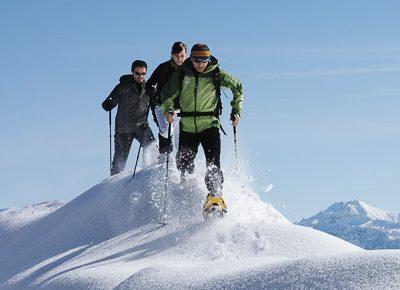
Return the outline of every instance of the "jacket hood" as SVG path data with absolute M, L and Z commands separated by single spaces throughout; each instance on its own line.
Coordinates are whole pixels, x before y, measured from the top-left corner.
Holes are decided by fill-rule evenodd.
M 216 58 L 212 55 L 210 57 L 210 66 L 213 65 L 218 65 L 218 59 Z
M 122 75 L 119 80 L 121 84 L 122 83 L 130 83 L 134 82 L 133 76 L 130 74 L 126 75 Z
M 204 72 L 205 73 L 209 72 L 215 69 L 218 65 L 218 61 L 215 57 L 211 55 L 210 58 L 210 59 L 209 63 Z

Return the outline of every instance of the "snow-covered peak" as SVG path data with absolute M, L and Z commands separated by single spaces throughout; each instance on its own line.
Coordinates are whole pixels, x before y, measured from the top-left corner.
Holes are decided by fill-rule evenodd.
M 46 287 L 50 289 L 86 289 L 90 288 L 111 289 L 121 285 L 121 289 L 165 288 L 138 284 L 141 276 L 147 281 L 153 281 L 154 270 L 170 278 L 170 273 L 181 273 L 184 282 L 195 286 L 198 277 L 221 277 L 230 273 L 239 273 L 278 261 L 282 262 L 302 258 L 313 258 L 327 255 L 361 253 L 362 249 L 335 237 L 310 229 L 293 225 L 268 203 L 263 202 L 249 184 L 245 173 L 228 172 L 225 177 L 224 194 L 229 213 L 222 219 L 204 221 L 202 214 L 202 207 L 206 194 L 202 168 L 185 184 L 179 184 L 179 173 L 172 167 L 166 196 L 164 190 L 165 167 L 157 164 L 137 173 L 133 181 L 131 172 L 123 172 L 98 184 L 50 214 L 15 231 L 6 233 L 0 240 L 0 260 L 10 261 L 6 264 L 0 263 L 0 287 L 19 289 Z M 164 204 L 166 207 L 166 225 L 162 226 L 158 223 L 163 215 Z M 174 286 L 169 288 L 190 288 Z M 122 285 L 125 280 L 126 288 Z
M 327 289 L 333 288 L 360 289 L 388 288 L 399 285 L 400 252 L 371 253 L 340 239 L 322 232 L 292 224 L 270 205 L 260 200 L 245 173 L 226 172 L 223 193 L 228 206 L 228 213 L 224 218 L 205 221 L 202 216 L 202 207 L 206 194 L 204 182 L 204 169 L 185 184 L 179 184 L 179 173 L 172 167 L 167 191 L 164 195 L 165 166 L 157 164 L 138 172 L 133 181 L 131 172 L 124 172 L 101 182 L 64 205 L 45 203 L 7 212 L 14 220 L 21 215 L 26 222 L 28 216 L 37 216 L 38 210 L 43 213 L 48 208 L 59 208 L 22 227 L 4 233 L 0 238 L 0 261 L 8 261 L 0 264 L 0 289 L 185 289 L 240 288 L 259 289 L 304 288 Z M 166 205 L 166 226 L 158 223 Z M 354 204 L 349 211 L 349 215 L 363 211 Z M 381 271 L 385 266 L 389 271 Z
M 315 227 L 319 224 L 329 225 L 329 224 L 337 226 L 339 223 L 341 226 L 358 225 L 363 224 L 369 221 L 375 221 L 377 220 L 389 222 L 400 222 L 400 215 L 376 208 L 358 200 L 355 200 L 347 202 L 338 202 L 332 205 L 325 210 L 310 218 L 301 220 L 298 224 Z
M 353 201 L 360 206 L 358 208 L 362 210 L 370 220 L 378 220 L 390 222 L 400 222 L 400 214 L 394 213 L 380 209 L 377 208 L 369 205 L 361 201 Z
M 325 210 L 309 218 L 301 220 L 298 224 L 320 230 L 336 236 L 353 243 L 366 249 L 400 248 L 400 214 L 394 213 L 376 208 L 358 200 L 346 202 L 339 202 L 332 205 Z

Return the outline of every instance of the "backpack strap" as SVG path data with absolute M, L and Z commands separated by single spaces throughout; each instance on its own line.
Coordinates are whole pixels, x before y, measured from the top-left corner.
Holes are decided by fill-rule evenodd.
M 173 100 L 174 102 L 174 108 L 179 108 L 180 110 L 180 99 L 182 91 L 184 76 L 185 78 L 185 72 L 182 70 L 178 70 L 179 74 L 179 95 Z
M 221 92 L 221 84 L 220 69 L 218 64 L 214 70 L 213 77 L 213 82 L 216 92 L 216 96 L 218 100 L 217 107 L 217 111 L 218 115 L 221 115 L 222 113 L 222 109 Z
M 221 83 L 220 68 L 217 64 L 217 66 L 214 71 L 213 80 L 214 85 L 216 92 L 216 96 L 218 100 L 216 111 L 216 116 L 218 119 L 219 120 L 220 119 L 219 116 L 222 115 L 222 110 L 223 108 L 221 98 Z M 228 135 L 227 134 L 223 128 L 221 122 L 220 123 L 220 128 L 224 135 Z

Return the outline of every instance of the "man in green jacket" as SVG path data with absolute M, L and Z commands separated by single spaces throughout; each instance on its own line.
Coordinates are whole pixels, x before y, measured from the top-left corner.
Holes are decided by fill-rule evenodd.
M 203 44 L 195 44 L 191 50 L 190 59 L 186 60 L 178 71 L 174 73 L 161 93 L 163 103 L 162 109 L 168 123 L 172 122 L 175 114 L 173 110 L 180 109 L 178 116 L 181 116 L 180 127 L 179 146 L 177 156 L 177 167 L 181 174 L 181 180 L 185 181 L 185 173 L 194 173 L 194 160 L 198 151 L 198 147 L 201 143 L 205 153 L 207 169 L 205 181 L 209 193 L 205 205 L 205 211 L 210 210 L 213 203 L 218 204 L 222 211 L 227 211 L 222 198 L 222 191 L 223 175 L 220 164 L 221 143 L 219 130 L 221 126 L 219 119 L 220 112 L 222 108 L 219 93 L 220 87 L 226 87 L 230 89 L 233 95 L 231 116 L 232 125 L 236 127 L 239 121 L 242 108 L 242 84 L 239 80 L 219 68 L 217 59 L 213 57 L 207 45 Z M 174 103 L 179 104 L 179 108 L 174 108 Z

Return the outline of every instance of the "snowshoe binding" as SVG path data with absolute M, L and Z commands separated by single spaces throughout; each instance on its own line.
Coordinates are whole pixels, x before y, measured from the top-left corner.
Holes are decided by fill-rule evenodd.
M 208 219 L 212 217 L 223 217 L 227 212 L 226 204 L 225 203 L 221 195 L 217 194 L 208 194 L 206 198 L 206 200 L 203 207 L 203 215 L 204 219 Z

